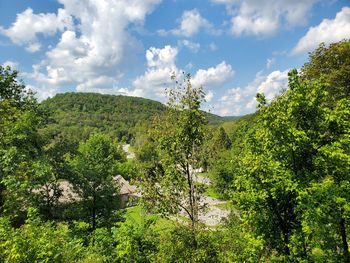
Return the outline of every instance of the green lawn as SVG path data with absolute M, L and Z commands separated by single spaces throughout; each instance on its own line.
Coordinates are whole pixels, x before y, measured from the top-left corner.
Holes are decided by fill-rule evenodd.
M 206 186 L 206 188 L 204 194 L 206 196 L 218 199 L 222 199 L 222 198 L 221 194 L 217 192 L 215 188 L 211 185 L 210 186 Z
M 216 207 L 227 210 L 231 210 L 232 208 L 232 203 L 230 201 L 223 203 L 219 204 L 215 204 Z
M 145 214 L 145 212 L 141 210 L 141 206 L 137 204 L 137 206 L 130 207 L 126 209 L 126 213 L 125 215 L 126 221 L 124 222 L 134 224 L 132 223 L 141 224 L 142 220 L 145 219 L 151 219 L 155 220 L 155 224 L 153 226 L 154 229 L 158 231 L 162 231 L 171 229 L 175 226 L 176 222 L 173 221 L 162 217 L 158 215 L 153 215 Z

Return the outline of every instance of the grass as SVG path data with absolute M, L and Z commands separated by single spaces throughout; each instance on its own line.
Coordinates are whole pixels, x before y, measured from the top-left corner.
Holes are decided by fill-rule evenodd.
M 163 218 L 159 215 L 153 215 L 145 214 L 142 210 L 140 205 L 130 207 L 126 209 L 125 220 L 126 223 L 137 224 L 141 224 L 143 219 L 148 219 L 155 220 L 155 224 L 153 226 L 154 230 L 159 231 L 166 231 L 171 229 L 175 226 L 176 222 L 173 221 L 165 218 Z
M 206 172 L 198 173 L 199 176 L 200 174 L 200 176 L 208 178 L 212 181 L 214 180 L 214 176 L 213 173 L 212 173 L 208 171 Z
M 209 172 L 204 172 L 197 175 L 199 175 L 203 177 L 209 178 L 211 180 L 212 184 L 210 185 L 205 185 L 205 190 L 204 195 L 212 198 L 219 199 L 225 199 L 216 189 L 213 184 L 214 180 L 215 180 L 214 175 L 213 173 L 208 171 Z
M 221 199 L 222 197 L 216 190 L 214 186 L 212 184 L 210 185 L 206 185 L 200 184 L 200 185 L 204 186 L 205 190 L 204 195 L 210 197 L 218 199 Z M 204 173 L 199 173 L 197 174 L 205 178 L 209 178 L 213 183 L 213 174 L 209 172 L 202 172 Z M 198 184 L 200 183 L 196 183 Z
M 221 194 L 217 192 L 215 188 L 211 185 L 208 186 L 207 185 L 204 193 L 205 197 L 206 196 L 218 199 L 222 199 L 222 198 Z
M 232 204 L 229 200 L 228 202 L 217 204 L 215 204 L 216 207 L 226 210 L 231 210 L 232 208 Z

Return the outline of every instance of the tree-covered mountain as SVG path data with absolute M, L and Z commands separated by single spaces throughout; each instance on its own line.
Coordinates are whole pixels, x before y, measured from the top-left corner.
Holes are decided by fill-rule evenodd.
M 108 95 L 95 93 L 62 93 L 46 100 L 41 103 L 42 108 L 49 112 L 52 117 L 45 131 L 52 137 L 60 135 L 71 140 L 77 139 L 76 142 L 87 138 L 92 132 L 99 131 L 105 133 L 120 140 L 129 141 L 133 139 L 134 135 L 142 126 L 150 124 L 155 116 L 163 114 L 166 110 L 166 106 L 159 102 L 153 100 L 137 97 Z M 209 113 L 205 113 L 209 124 L 218 124 L 236 117 L 222 117 Z
M 93 131 L 99 131 L 108 134 L 121 140 L 130 140 L 133 133 L 131 130 L 139 123 L 145 122 L 149 123 L 156 114 L 160 114 L 165 111 L 165 106 L 159 102 L 142 98 L 122 96 L 116 96 L 93 93 L 66 93 L 59 94 L 40 103 L 44 109 L 50 112 L 52 117 L 47 129 L 54 136 L 58 134 L 67 135 L 81 139 L 86 139 Z

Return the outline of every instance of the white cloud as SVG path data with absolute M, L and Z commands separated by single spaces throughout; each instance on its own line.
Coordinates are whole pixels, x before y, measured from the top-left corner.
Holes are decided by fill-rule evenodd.
M 35 96 L 39 101 L 41 101 L 50 97 L 53 97 L 57 92 L 57 88 L 52 86 L 51 87 L 45 86 L 35 86 L 28 84 L 26 84 L 26 89 L 29 90 L 30 90 L 36 93 Z
M 213 34 L 220 34 L 220 30 L 216 30 L 212 24 L 207 20 L 201 16 L 201 15 L 197 9 L 193 9 L 191 10 L 186 10 L 184 11 L 180 20 L 180 24 L 178 28 L 173 29 L 169 31 L 162 29 L 157 32 L 161 35 L 166 35 L 169 33 L 177 36 L 190 37 L 194 35 L 199 32 L 202 28 L 206 30 L 208 33 Z
M 178 52 L 177 48 L 172 47 L 168 45 L 167 44 L 164 48 L 160 49 L 153 47 L 149 48 L 146 52 L 146 56 L 147 62 L 148 67 L 162 68 L 167 67 L 174 67 L 175 65 L 175 60 L 178 53 Z
M 71 16 L 67 14 L 66 10 L 62 9 L 58 9 L 57 14 L 53 13 L 39 14 L 34 14 L 32 9 L 28 8 L 23 12 L 18 14 L 15 22 L 7 29 L 0 27 L 0 32 L 10 38 L 12 42 L 18 45 L 27 45 L 26 50 L 30 52 L 35 52 L 39 50 L 41 46 L 37 38 L 37 34 L 50 35 L 54 35 L 59 31 L 63 31 L 67 28 L 71 28 L 73 24 Z
M 193 85 L 199 86 L 201 85 L 205 88 L 215 88 L 226 82 L 228 80 L 234 76 L 234 71 L 231 66 L 224 61 L 214 67 L 211 67 L 205 70 L 203 69 L 199 69 L 194 76 L 192 80 Z
M 282 26 L 290 27 L 305 24 L 307 20 L 309 11 L 318 0 L 291 1 L 273 0 L 267 0 L 263 1 L 259 0 L 211 0 L 213 3 L 226 5 L 228 12 L 231 16 L 231 32 L 236 35 L 251 35 L 266 36 L 274 33 Z
M 90 79 L 84 82 L 77 85 L 76 90 L 79 92 L 92 92 L 105 93 L 109 93 L 109 90 L 114 90 L 114 89 L 116 85 L 116 79 L 111 77 L 105 76 L 102 75 L 93 79 Z
M 145 73 L 134 80 L 133 83 L 134 90 L 129 89 L 124 92 L 127 94 L 138 90 L 137 95 L 157 99 L 164 102 L 166 98 L 165 88 L 173 87 L 175 84 L 171 77 L 173 75 L 181 77 L 183 71 L 176 66 L 175 62 L 178 51 L 176 47 L 166 46 L 160 49 L 158 48 L 152 47 L 147 50 L 146 55 L 147 63 L 148 67 Z M 202 85 L 205 91 L 207 91 L 206 99 L 209 103 L 214 95 L 213 89 L 218 88 L 233 77 L 234 73 L 233 67 L 224 61 L 214 67 L 211 67 L 207 69 L 199 69 L 194 75 L 191 81 L 193 85 L 198 86 Z M 189 65 L 186 67 L 190 67 L 193 65 Z
M 222 116 L 229 115 L 237 116 L 249 113 L 254 112 L 255 108 L 257 104 L 255 97 L 256 93 L 264 93 L 268 101 L 271 101 L 282 89 L 287 87 L 288 73 L 289 69 L 284 71 L 274 71 L 269 74 L 270 75 L 264 76 L 261 71 L 257 73 L 254 80 L 245 87 L 238 87 L 226 90 L 223 96 L 222 95 L 219 101 L 213 104 L 214 108 L 214 112 Z
M 200 44 L 195 42 L 190 41 L 186 39 L 179 41 L 179 46 L 183 46 L 188 48 L 189 49 L 193 52 L 196 53 L 198 52 L 200 48 Z
M 48 34 L 58 31 L 62 31 L 58 43 L 47 50 L 46 56 L 40 63 L 33 65 L 33 72 L 26 75 L 36 81 L 38 87 L 47 87 L 75 86 L 80 91 L 94 91 L 104 93 L 118 92 L 120 78 L 136 58 L 136 53 L 142 50 L 140 43 L 128 31 L 129 25 L 142 25 L 146 17 L 161 0 L 111 0 L 107 1 L 87 0 L 82 5 L 80 0 L 58 0 L 65 8 L 59 9 L 57 14 L 34 14 L 28 11 L 28 16 L 44 20 L 48 17 L 54 17 L 61 22 L 62 13 L 76 23 L 72 26 L 63 29 L 63 24 L 59 26 L 43 28 L 33 31 Z M 30 34 L 22 39 L 27 45 L 27 49 L 33 51 L 37 50 L 40 44 L 36 38 L 36 34 Z M 24 29 L 19 24 L 15 27 L 22 30 L 28 30 L 28 26 Z
M 39 51 L 41 47 L 41 44 L 38 42 L 33 43 L 27 44 L 29 45 L 25 48 L 28 52 L 33 53 Z
M 305 36 L 302 37 L 294 48 L 292 52 L 293 54 L 300 53 L 310 51 L 317 47 L 321 42 L 328 44 L 350 38 L 350 7 L 343 7 L 341 11 L 337 13 L 335 18 L 333 20 L 329 19 L 324 19 L 318 26 L 312 27 L 309 29 Z
M 171 78 L 172 74 L 179 75 L 179 71 L 175 64 L 176 57 L 178 53 L 177 48 L 168 45 L 161 49 L 153 47 L 149 48 L 146 52 L 146 57 L 148 68 L 144 74 L 136 78 L 133 82 L 134 90 L 127 90 L 126 93 L 135 93 L 140 96 L 151 98 L 155 98 L 164 101 L 166 96 L 165 92 L 165 88 L 173 84 Z
M 210 90 L 206 93 L 205 97 L 205 101 L 207 102 L 211 102 L 214 96 L 214 92 Z
M 288 78 L 288 70 L 284 71 L 277 71 L 279 70 L 271 72 L 266 78 L 265 78 L 263 82 L 258 85 L 257 92 L 259 93 L 263 93 L 268 101 L 271 101 L 281 90 L 281 89 L 286 87 L 287 86 Z
M 185 68 L 190 70 L 191 69 L 193 68 L 193 65 L 190 61 L 185 67 Z
M 12 60 L 8 60 L 4 62 L 3 61 L 2 66 L 5 67 L 9 66 L 12 70 L 14 69 L 18 69 L 19 64 L 17 63 L 19 62 L 10 61 Z

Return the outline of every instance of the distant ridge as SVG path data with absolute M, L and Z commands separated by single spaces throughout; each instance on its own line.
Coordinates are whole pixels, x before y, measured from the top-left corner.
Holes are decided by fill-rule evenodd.
M 68 93 L 61 93 L 56 95 L 52 98 L 45 100 L 41 103 L 42 108 L 51 113 L 52 118 L 48 126 L 44 131 L 51 137 L 63 137 L 74 142 L 85 139 L 93 132 L 99 131 L 110 135 L 124 141 L 130 141 L 133 137 L 135 133 L 135 129 L 142 124 L 150 124 L 154 116 L 159 115 L 165 112 L 166 106 L 160 102 L 144 98 L 119 95 L 110 95 L 95 93 L 84 93 L 70 92 Z M 209 124 L 214 125 L 239 118 L 234 116 L 230 117 L 223 117 L 210 113 L 205 112 Z

